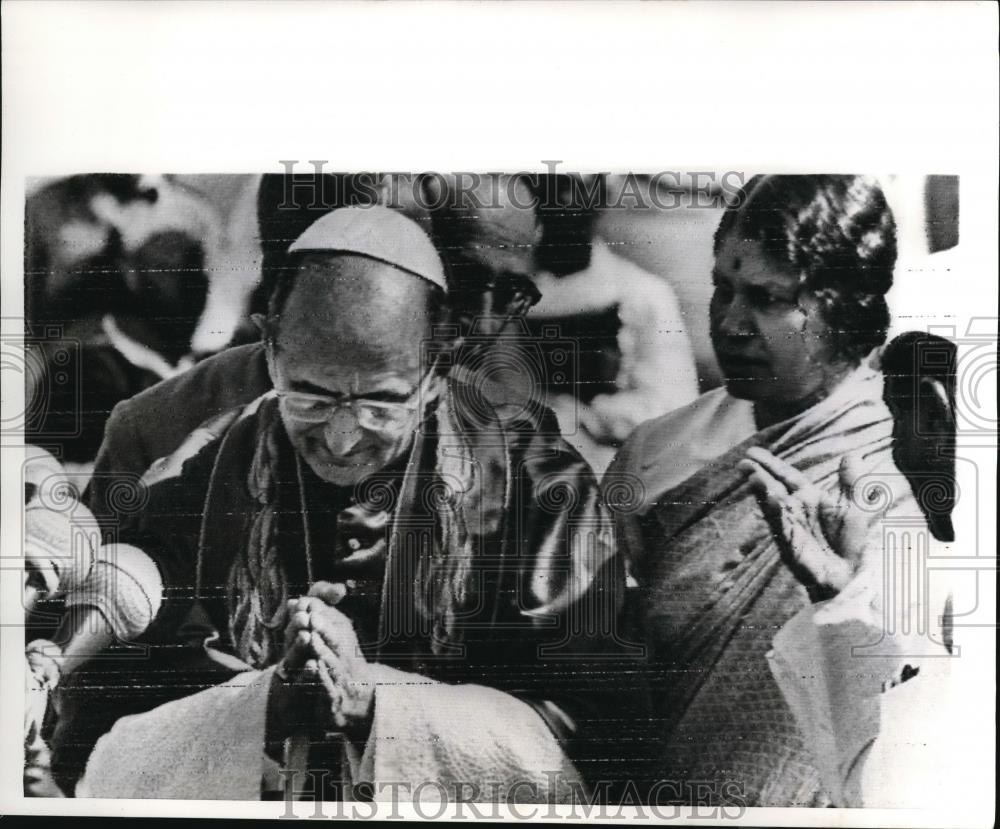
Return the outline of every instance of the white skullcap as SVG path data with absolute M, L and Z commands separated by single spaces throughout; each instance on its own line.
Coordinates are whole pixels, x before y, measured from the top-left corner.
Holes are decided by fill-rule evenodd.
M 288 254 L 312 251 L 346 253 L 364 256 L 393 266 L 418 276 L 447 291 L 444 269 L 440 256 L 430 239 L 419 225 L 399 212 L 380 205 L 362 207 L 358 206 L 339 208 L 317 220 L 289 247 Z
M 140 549 L 124 543 L 114 543 L 102 547 L 87 577 L 66 593 L 66 607 L 84 606 L 97 608 L 120 640 L 128 641 L 137 637 L 146 630 L 158 613 L 162 602 L 163 585 L 160 573 L 154 561 Z
M 23 547 L 25 559 L 42 568 L 43 574 L 52 573 L 58 581 L 50 583 L 47 579 L 46 588 L 51 592 L 63 592 L 71 589 L 88 577 L 100 545 L 100 531 L 96 520 L 87 507 L 74 501 L 69 511 L 58 511 L 47 506 L 37 497 L 26 505 L 24 515 L 24 530 Z

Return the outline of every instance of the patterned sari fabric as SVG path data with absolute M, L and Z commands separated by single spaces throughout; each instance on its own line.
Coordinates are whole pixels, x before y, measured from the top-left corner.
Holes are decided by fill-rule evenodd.
M 829 805 L 808 748 L 772 676 L 765 657 L 779 628 L 811 601 L 806 589 L 785 565 L 756 500 L 736 465 L 750 446 L 762 446 L 797 468 L 825 490 L 837 488 L 840 460 L 848 453 L 860 456 L 873 481 L 894 473 L 890 454 L 891 414 L 882 402 L 882 376 L 863 369 L 844 382 L 830 397 L 796 418 L 758 432 L 659 497 L 635 520 L 643 548 L 633 556 L 633 574 L 639 585 L 639 620 L 648 646 L 658 729 L 653 774 L 663 791 L 678 792 L 684 804 L 799 806 Z M 858 580 L 881 570 L 882 544 L 873 535 Z M 895 503 L 892 511 L 914 512 L 913 504 Z

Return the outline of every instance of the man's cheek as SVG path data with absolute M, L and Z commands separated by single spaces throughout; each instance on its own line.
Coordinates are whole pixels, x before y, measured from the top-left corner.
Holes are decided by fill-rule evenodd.
M 400 452 L 402 447 L 400 438 L 393 440 L 383 440 L 379 442 L 378 449 L 378 454 L 384 461 L 389 461 L 395 458 Z
M 391 440 L 384 440 L 380 441 L 378 451 L 379 457 L 384 464 L 387 464 L 401 456 L 406 447 L 406 437 L 402 437 Z
M 299 428 L 289 434 L 290 443 L 301 453 L 325 458 L 329 453 L 322 430 L 309 427 Z
M 286 430 L 293 445 L 300 447 L 306 447 L 309 443 L 308 436 L 309 430 L 299 427 L 294 427 L 289 430 L 286 426 Z

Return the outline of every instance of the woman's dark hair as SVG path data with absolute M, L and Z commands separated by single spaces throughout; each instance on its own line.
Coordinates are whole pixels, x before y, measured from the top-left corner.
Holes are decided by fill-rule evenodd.
M 897 252 L 895 221 L 883 192 L 872 178 L 852 175 L 781 175 L 753 177 L 741 191 L 737 204 L 726 211 L 715 234 L 714 249 L 717 254 L 725 237 L 735 232 L 743 239 L 761 243 L 766 257 L 777 267 L 800 275 L 802 287 L 821 299 L 825 320 L 835 334 L 834 345 L 837 355 L 855 364 L 885 341 L 890 319 L 885 297 L 892 285 Z

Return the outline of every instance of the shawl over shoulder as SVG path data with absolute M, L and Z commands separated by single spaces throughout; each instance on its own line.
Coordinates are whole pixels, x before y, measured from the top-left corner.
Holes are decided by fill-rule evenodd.
M 619 530 L 629 536 L 631 572 L 637 583 L 638 620 L 649 649 L 659 736 L 656 778 L 672 782 L 708 781 L 698 799 L 718 804 L 729 799 L 749 805 L 822 805 L 829 802 L 808 747 L 774 680 L 765 657 L 778 630 L 811 602 L 806 590 L 783 563 L 755 499 L 736 465 L 750 446 L 764 446 L 824 488 L 837 487 L 840 461 L 847 452 L 863 458 L 869 488 L 899 475 L 891 460 L 892 417 L 882 400 L 882 375 L 864 367 L 853 374 L 827 399 L 796 418 L 751 435 L 672 488 L 618 516 Z M 856 579 L 881 584 L 883 543 L 872 538 L 869 556 Z M 921 516 L 907 487 L 894 488 L 904 496 L 890 509 L 894 516 L 920 521 Z M 641 478 L 642 471 L 620 463 L 616 473 Z

